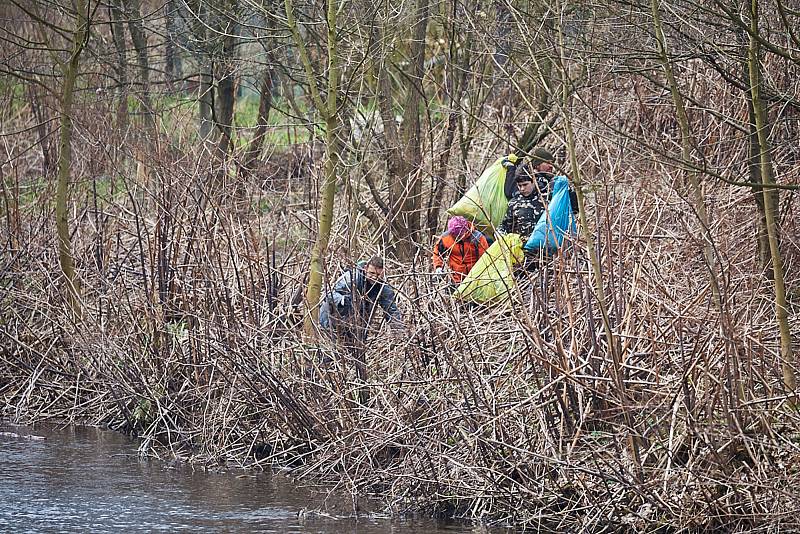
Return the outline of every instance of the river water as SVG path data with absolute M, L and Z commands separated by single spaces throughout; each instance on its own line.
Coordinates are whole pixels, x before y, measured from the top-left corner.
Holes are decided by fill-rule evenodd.
M 235 470 L 208 472 L 183 465 L 175 466 L 138 458 L 134 441 L 118 433 L 83 427 L 60 429 L 49 427 L 23 427 L 0 424 L 0 532 L 207 532 L 354 533 L 367 534 L 391 532 L 452 534 L 474 532 L 469 526 L 422 520 L 392 520 L 371 516 L 353 517 L 343 497 L 333 497 L 299 486 L 284 476 Z M 328 508 L 323 516 L 304 511 Z M 47 439 L 34 439 L 30 436 L 40 436 Z

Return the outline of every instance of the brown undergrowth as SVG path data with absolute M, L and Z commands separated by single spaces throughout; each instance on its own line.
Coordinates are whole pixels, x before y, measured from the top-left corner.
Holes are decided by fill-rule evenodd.
M 2 416 L 21 423 L 52 419 L 106 426 L 141 436 L 141 453 L 211 464 L 228 463 L 259 468 L 284 465 L 296 476 L 380 498 L 392 512 L 464 517 L 543 530 L 652 531 L 797 529 L 800 427 L 795 404 L 782 386 L 770 283 L 756 267 L 749 193 L 727 188 L 708 192 L 716 224 L 711 230 L 721 268 L 721 306 L 713 301 L 696 225 L 669 176 L 633 187 L 635 176 L 664 171 L 629 162 L 625 169 L 609 167 L 592 182 L 591 212 L 614 335 L 609 340 L 602 328 L 583 243 L 578 241 L 536 273 L 522 278 L 509 305 L 488 307 L 453 302 L 430 277 L 424 246 L 413 262 L 389 262 L 390 281 L 399 289 L 406 327 L 401 333 L 376 326 L 366 352 L 367 382 L 357 381 L 353 357 L 328 341 L 301 338 L 303 278 L 315 221 L 311 178 L 319 169 L 276 165 L 243 188 L 227 187 L 223 172 L 210 179 L 202 157 L 161 153 L 144 165 L 118 152 L 84 156 L 73 217 L 75 254 L 83 285 L 83 318 L 72 317 L 61 297 L 48 188 L 20 169 L 17 182 L 33 191 L 29 200 L 7 210 L 3 239 L 0 391 Z M 344 214 L 334 235 L 328 284 L 344 266 L 381 248 L 372 240 L 358 237 Z M 611 343 L 622 357 L 621 387 L 609 355 Z M 795 247 L 790 221 L 784 232 L 790 266 Z M 102 155 L 107 175 L 89 168 Z

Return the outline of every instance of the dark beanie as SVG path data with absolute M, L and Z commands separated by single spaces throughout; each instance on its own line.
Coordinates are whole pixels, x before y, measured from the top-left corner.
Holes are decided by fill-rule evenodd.
M 546 149 L 541 147 L 537 147 L 533 152 L 531 158 L 531 164 L 535 166 L 541 163 L 545 162 L 552 163 L 554 162 L 554 158 L 551 152 Z

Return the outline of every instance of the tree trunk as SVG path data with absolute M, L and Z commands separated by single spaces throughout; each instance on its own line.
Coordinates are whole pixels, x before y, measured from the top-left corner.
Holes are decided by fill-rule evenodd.
M 389 212 L 387 216 L 394 240 L 394 250 L 399 258 L 408 259 L 413 255 L 414 242 L 418 240 L 421 229 L 421 141 L 420 106 L 424 92 L 422 83 L 424 75 L 425 38 L 429 15 L 429 0 L 416 0 L 410 47 L 410 69 L 404 79 L 408 80 L 403 111 L 403 121 L 399 133 L 396 126 L 392 104 L 393 91 L 389 76 L 387 62 L 387 44 L 383 47 L 381 57 L 383 64 L 378 67 L 378 103 L 384 127 L 384 135 L 387 147 L 387 161 L 389 200 Z M 383 36 L 379 35 L 380 42 L 384 42 Z
M 767 279 L 772 280 L 773 276 L 771 268 L 769 239 L 766 220 L 763 185 L 761 175 L 760 150 L 756 120 L 751 93 L 747 89 L 745 96 L 748 120 L 748 145 L 747 164 L 749 181 L 752 185 L 752 192 L 758 213 L 758 227 L 756 239 L 757 255 L 759 265 Z M 749 37 L 746 29 L 740 28 L 736 33 L 741 49 L 743 58 L 742 65 L 742 74 L 745 79 L 749 79 Z M 778 205 L 777 191 L 773 191 L 775 205 Z
M 72 52 L 67 63 L 62 65 L 64 79 L 62 88 L 58 169 L 55 213 L 59 255 L 59 262 L 65 283 L 66 298 L 75 317 L 81 317 L 80 293 L 81 295 L 80 283 L 76 276 L 72 254 L 68 215 L 68 192 L 71 165 L 72 111 L 75 84 L 78 74 L 79 58 L 88 36 L 88 21 L 85 17 L 86 13 L 85 0 L 76 0 L 76 27 L 73 34 Z
M 164 54 L 166 82 L 171 89 L 176 79 L 180 78 L 180 72 L 181 68 L 180 57 L 176 54 L 175 37 L 176 33 L 175 22 L 175 14 L 177 6 L 175 0 L 166 0 L 164 6 L 165 28 L 166 33 L 165 38 L 165 47 Z
M 214 131 L 213 119 L 214 93 L 212 65 L 207 36 L 209 30 L 203 22 L 209 19 L 203 0 L 193 0 L 190 5 L 192 34 L 196 42 L 203 44 L 197 46 L 195 55 L 198 67 L 197 75 L 199 79 L 197 87 L 199 134 L 200 139 L 209 142 Z
M 123 135 L 128 126 L 128 82 L 125 37 L 123 22 L 124 18 L 124 14 L 120 8 L 116 3 L 112 2 L 109 6 L 109 10 L 111 15 L 111 23 L 112 36 L 116 53 L 115 73 L 117 77 L 117 85 L 116 94 L 117 100 L 116 123 L 116 131 Z
M 304 330 L 307 335 L 313 335 L 315 331 L 315 325 L 318 319 L 324 267 L 333 219 L 333 213 L 337 179 L 337 159 L 338 155 L 337 146 L 337 122 L 335 117 L 329 117 L 326 121 L 326 130 L 325 134 L 326 146 L 326 156 L 324 174 L 324 183 L 321 194 L 319 212 L 318 231 L 310 262 L 310 274 L 306 294 L 306 306 L 309 311 L 306 315 Z
M 437 165 L 438 169 L 434 174 L 435 180 L 432 194 L 428 202 L 426 219 L 428 231 L 435 234 L 439 225 L 438 221 L 448 173 L 448 167 L 458 123 L 460 113 L 454 109 L 452 109 L 448 118 L 447 128 L 443 148 Z
M 400 258 L 409 259 L 414 255 L 414 244 L 420 241 L 422 196 L 422 178 L 421 129 L 420 106 L 423 100 L 424 88 L 426 37 L 429 14 L 429 0 L 417 0 L 415 12 L 415 25 L 413 31 L 410 58 L 411 68 L 401 136 L 405 147 L 406 176 L 407 184 L 404 188 L 406 192 L 401 205 L 401 219 L 405 234 L 396 237 L 406 242 L 400 250 Z
M 790 326 L 788 322 L 788 313 L 785 289 L 784 268 L 779 245 L 777 222 L 778 216 L 778 206 L 771 186 L 775 185 L 772 169 L 771 146 L 767 134 L 767 120 L 765 104 L 761 97 L 760 48 L 758 38 L 759 33 L 758 22 L 758 0 L 751 0 L 750 9 L 751 23 L 748 52 L 750 90 L 755 118 L 759 149 L 761 177 L 764 188 L 764 201 L 775 291 L 776 318 L 780 334 L 780 354 L 785 388 L 793 393 L 796 387 L 796 382 Z
M 377 31 L 375 41 L 382 44 L 379 56 L 380 62 L 374 67 L 376 70 L 378 107 L 383 125 L 385 149 L 385 158 L 387 169 L 388 197 L 386 214 L 387 224 L 391 231 L 391 235 L 395 237 L 402 233 L 402 223 L 399 216 L 405 189 L 403 177 L 407 174 L 407 167 L 404 157 L 394 110 L 394 92 L 389 75 L 388 46 L 383 32 Z
M 767 220 L 761 169 L 759 137 L 756 122 L 755 111 L 753 107 L 752 95 L 748 93 L 746 100 L 748 115 L 748 163 L 747 161 L 749 180 L 753 184 L 752 191 L 758 213 L 757 254 L 759 264 L 768 279 L 773 279 L 774 275 L 772 271 L 770 255 L 769 234 Z M 778 206 L 777 191 L 772 191 L 774 205 Z
M 307 311 L 304 322 L 304 333 L 309 336 L 315 335 L 318 318 L 324 267 L 332 224 L 337 179 L 338 159 L 340 153 L 338 139 L 340 123 L 338 99 L 340 68 L 338 55 L 337 12 L 340 7 L 336 1 L 328 0 L 326 8 L 327 36 L 327 95 L 324 101 L 316 86 L 316 74 L 295 19 L 292 0 L 285 0 L 284 4 L 288 24 L 294 43 L 298 50 L 307 79 L 312 102 L 325 120 L 326 129 L 325 133 L 326 145 L 325 175 L 320 202 L 318 230 L 310 262 L 310 271 L 306 294 L 306 303 Z
M 200 82 L 198 86 L 198 106 L 200 125 L 199 135 L 202 140 L 210 140 L 214 131 L 213 111 L 214 92 L 213 78 L 210 65 L 206 63 L 203 71 L 199 74 Z
M 438 233 L 439 222 L 438 222 L 448 174 L 448 167 L 459 125 L 462 119 L 461 103 L 468 80 L 470 53 L 470 47 L 468 43 L 463 43 L 457 32 L 458 8 L 457 4 L 453 4 L 449 20 L 449 49 L 445 75 L 450 111 L 448 118 L 446 132 L 442 150 L 434 177 L 433 191 L 428 201 L 426 221 L 429 233 L 433 234 Z
M 153 116 L 153 112 L 150 94 L 150 71 L 148 51 L 147 35 L 145 31 L 141 11 L 140 0 L 122 0 L 125 10 L 129 30 L 136 53 L 137 60 L 141 82 L 141 89 L 139 93 L 139 99 L 143 109 L 142 113 L 145 125 L 149 134 L 153 134 L 155 125 Z
M 224 160 L 232 146 L 233 139 L 233 119 L 235 100 L 235 68 L 237 39 L 235 35 L 236 25 L 232 23 L 222 29 L 225 35 L 223 42 L 221 61 L 217 64 L 217 83 L 218 89 L 216 110 L 216 122 L 221 134 L 218 146 L 220 157 Z
M 242 166 L 240 170 L 243 176 L 249 175 L 255 167 L 256 161 L 262 152 L 264 143 L 269 126 L 268 122 L 272 104 L 272 93 L 273 89 L 272 72 L 268 67 L 262 75 L 262 81 L 260 89 L 258 120 L 254 134 L 243 160 Z

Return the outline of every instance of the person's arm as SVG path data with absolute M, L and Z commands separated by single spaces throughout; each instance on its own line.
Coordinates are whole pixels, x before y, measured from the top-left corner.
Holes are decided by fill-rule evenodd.
M 502 221 L 498 227 L 498 230 L 502 233 L 507 234 L 511 232 L 513 227 L 513 212 L 514 200 L 512 199 L 509 203 L 507 211 Z
M 343 312 L 349 309 L 352 304 L 352 296 L 353 274 L 353 270 L 348 270 L 336 281 L 331 296 L 337 312 Z
M 384 283 L 380 295 L 378 299 L 378 303 L 384 311 L 388 321 L 391 323 L 395 322 L 400 323 L 402 320 L 402 315 L 395 301 L 396 297 L 393 288 L 388 283 Z
M 568 188 L 569 195 L 571 207 L 574 214 L 577 215 L 579 212 L 579 205 L 576 192 L 571 182 L 570 181 Z
M 569 192 L 570 202 L 573 213 L 577 215 L 579 212 L 579 205 L 576 192 L 570 188 Z
M 510 154 L 502 159 L 502 165 L 506 170 L 506 174 L 504 186 L 504 193 L 507 200 L 511 199 L 513 195 L 517 190 L 515 179 L 517 167 L 517 163 L 521 163 L 518 157 L 514 154 Z
M 433 250 L 432 258 L 433 264 L 435 269 L 443 267 L 444 261 L 441 250 L 443 247 L 442 239 L 443 238 L 439 237 L 434 245 Z
M 516 170 L 516 165 L 509 162 L 508 164 L 503 163 L 507 170 L 506 175 L 504 186 L 504 193 L 507 200 L 510 200 L 513 196 L 517 189 L 515 180 Z

